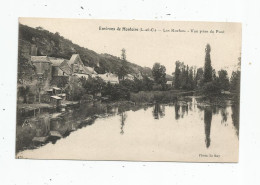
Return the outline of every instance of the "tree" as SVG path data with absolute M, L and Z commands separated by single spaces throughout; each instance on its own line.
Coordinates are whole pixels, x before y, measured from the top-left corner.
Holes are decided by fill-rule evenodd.
M 126 60 L 126 50 L 124 48 L 120 51 L 122 51 L 121 56 L 122 63 L 120 67 L 118 68 L 116 73 L 118 76 L 120 80 L 124 80 L 125 76 L 129 73 L 129 71 Z
M 121 55 L 121 59 L 124 61 L 126 61 L 126 50 L 124 48 L 120 51 L 122 51 Z
M 211 58 L 210 56 L 211 48 L 209 44 L 207 44 L 205 50 L 206 54 L 205 57 L 204 72 L 204 81 L 205 83 L 213 81 L 212 80 L 212 73 Z
M 163 89 L 164 89 L 166 85 L 165 86 L 166 82 L 166 70 L 165 66 L 164 66 L 159 63 L 155 63 L 153 66 L 152 70 L 152 74 L 155 82 L 160 85 L 161 85 Z
M 180 63 L 181 62 L 177 61 L 175 63 L 175 71 L 174 75 L 175 73 L 174 78 L 174 87 L 177 89 L 181 88 L 180 87 L 180 78 L 181 72 L 180 67 Z
M 153 87 L 153 81 L 146 76 L 143 76 L 143 82 L 142 80 L 143 84 L 143 90 L 147 91 L 151 91 Z
M 194 72 L 193 67 L 190 67 L 189 71 L 188 72 L 188 82 L 187 86 L 189 90 L 193 90 L 194 88 Z
M 222 69 L 223 70 L 218 71 L 218 81 L 219 85 L 222 90 L 227 90 L 225 91 L 229 90 L 229 85 L 230 87 L 228 75 L 227 71 Z
M 105 86 L 105 82 L 100 77 L 96 77 L 94 78 L 90 77 L 87 79 L 83 77 L 79 80 L 81 81 L 82 85 L 85 89 L 88 94 L 92 94 L 94 97 L 96 94 L 97 93 L 101 92 L 101 91 Z
M 203 68 L 198 68 L 196 74 L 195 78 L 195 82 L 196 88 L 201 88 L 203 84 L 203 80 L 204 76 L 203 78 L 204 71 L 203 73 Z
M 235 93 L 239 94 L 240 92 L 240 72 L 238 69 L 237 71 L 233 71 L 230 79 L 230 90 Z
M 69 81 L 67 87 L 65 88 L 66 92 L 69 96 L 69 99 L 75 101 L 80 100 L 83 95 L 85 94 L 85 90 L 82 86 L 82 84 L 81 80 L 78 79 L 78 77 L 72 76 L 69 79 Z

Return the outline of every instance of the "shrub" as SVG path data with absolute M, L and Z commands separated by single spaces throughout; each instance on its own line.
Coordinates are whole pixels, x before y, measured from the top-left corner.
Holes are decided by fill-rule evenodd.
M 221 94 L 221 89 L 217 84 L 216 82 L 209 82 L 205 83 L 202 87 L 202 90 L 201 91 L 204 95 L 209 96 L 215 94 Z

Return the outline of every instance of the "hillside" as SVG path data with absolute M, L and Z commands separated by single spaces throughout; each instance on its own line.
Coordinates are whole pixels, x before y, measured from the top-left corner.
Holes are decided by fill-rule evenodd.
M 114 73 L 121 67 L 122 60 L 118 57 L 107 54 L 99 54 L 93 51 L 73 43 L 69 40 L 65 38 L 58 33 L 52 33 L 40 27 L 33 28 L 20 24 L 19 27 L 19 50 L 23 51 L 22 54 L 24 58 L 27 58 L 31 55 L 27 54 L 29 53 L 32 45 L 36 45 L 38 49 L 37 51 L 37 55 L 47 55 L 53 57 L 61 58 L 70 59 L 71 55 L 75 53 L 79 54 L 84 64 L 87 66 L 95 67 L 95 70 L 99 73 L 111 72 Z M 127 61 L 128 68 L 131 74 L 136 74 L 140 71 L 143 75 L 152 76 L 151 69 L 147 67 L 142 67 L 136 64 L 130 63 L 132 62 Z

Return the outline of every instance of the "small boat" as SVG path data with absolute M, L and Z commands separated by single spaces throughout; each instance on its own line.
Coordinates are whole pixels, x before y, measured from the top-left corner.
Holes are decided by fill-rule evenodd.
M 62 138 L 62 135 L 57 131 L 50 131 L 50 135 L 51 137 L 55 137 Z
M 44 136 L 40 137 L 35 137 L 31 140 L 34 142 L 45 143 L 49 136 Z

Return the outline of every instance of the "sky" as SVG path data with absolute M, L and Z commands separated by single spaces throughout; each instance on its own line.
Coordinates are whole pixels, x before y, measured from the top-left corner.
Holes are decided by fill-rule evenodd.
M 186 22 L 164 21 L 110 20 L 72 19 L 27 18 L 19 18 L 20 23 L 34 28 L 40 26 L 53 33 L 58 32 L 62 36 L 83 47 L 85 47 L 98 53 L 106 53 L 120 57 L 122 48 L 125 48 L 127 60 L 130 62 L 135 63 L 143 67 L 152 67 L 155 62 L 158 62 L 166 67 L 166 73 L 171 74 L 175 69 L 175 61 L 179 61 L 183 62 L 187 65 L 192 66 L 203 67 L 205 60 L 205 48 L 206 44 L 210 44 L 211 48 L 211 59 L 213 68 L 217 70 L 226 69 L 230 75 L 241 54 L 241 24 L 237 23 L 223 23 L 201 22 Z M 123 27 L 134 29 L 139 31 L 123 31 Z M 105 28 L 115 28 L 115 30 L 110 30 Z M 179 29 L 186 32 L 175 32 L 179 30 Z M 140 29 L 144 30 L 149 29 L 149 31 L 140 31 Z M 197 33 L 192 32 L 192 30 L 197 30 Z M 211 29 L 214 33 L 210 33 Z M 103 27 L 107 30 L 102 30 Z M 217 29 L 219 32 L 215 33 Z

